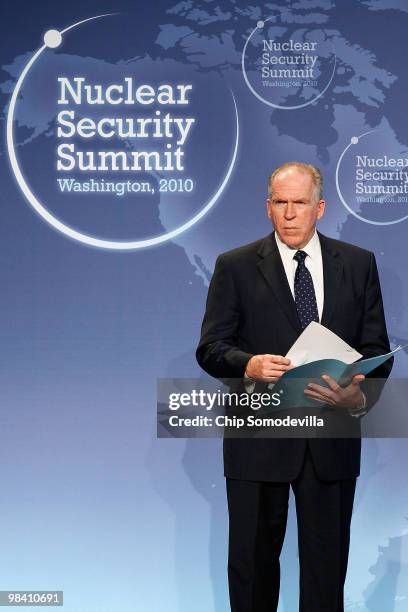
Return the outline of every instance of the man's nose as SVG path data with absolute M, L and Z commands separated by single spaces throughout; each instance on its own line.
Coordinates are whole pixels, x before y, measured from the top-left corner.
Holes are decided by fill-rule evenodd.
M 295 217 L 296 215 L 296 208 L 293 202 L 288 202 L 285 208 L 285 218 L 287 219 L 291 219 Z

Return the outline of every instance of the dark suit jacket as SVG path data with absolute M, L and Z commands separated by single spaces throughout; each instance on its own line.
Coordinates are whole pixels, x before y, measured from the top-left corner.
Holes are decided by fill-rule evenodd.
M 268 353 L 285 355 L 302 331 L 296 309 L 273 232 L 265 238 L 220 255 L 210 284 L 200 340 L 196 353 L 198 362 L 207 373 L 216 378 L 242 378 L 251 355 Z M 373 253 L 350 244 L 328 238 L 319 233 L 322 252 L 324 284 L 324 305 L 321 323 L 366 357 L 382 354 L 390 351 L 377 268 Z M 294 479 L 300 471 L 307 442 L 319 477 L 324 480 L 348 479 L 359 475 L 361 439 L 238 439 L 224 438 L 224 472 L 227 477 L 263 481 L 289 481 Z M 393 364 L 390 360 L 372 372 L 371 376 L 387 378 Z M 363 387 L 370 407 L 376 402 L 379 392 L 368 386 Z

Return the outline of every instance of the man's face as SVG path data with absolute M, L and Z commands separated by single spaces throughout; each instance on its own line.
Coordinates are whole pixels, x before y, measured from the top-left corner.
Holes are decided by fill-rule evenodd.
M 267 212 L 280 239 L 291 248 L 302 249 L 309 241 L 314 233 L 317 220 L 323 216 L 325 207 L 325 200 L 317 200 L 314 182 L 310 174 L 295 167 L 291 167 L 281 171 L 274 177 L 272 185 L 272 195 L 267 201 Z

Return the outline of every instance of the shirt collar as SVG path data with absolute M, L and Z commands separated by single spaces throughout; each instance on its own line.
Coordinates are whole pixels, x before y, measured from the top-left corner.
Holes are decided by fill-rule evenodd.
M 311 259 L 315 259 L 319 255 L 320 249 L 320 243 L 318 235 L 315 228 L 314 234 L 306 245 L 301 250 L 307 253 L 307 254 Z M 296 253 L 298 249 L 290 247 L 281 241 L 276 231 L 274 233 L 276 242 L 280 253 L 283 260 L 287 261 L 293 259 L 294 254 Z

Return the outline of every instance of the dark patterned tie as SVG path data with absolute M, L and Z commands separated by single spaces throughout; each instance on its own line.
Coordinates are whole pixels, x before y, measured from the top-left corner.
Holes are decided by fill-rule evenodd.
M 318 312 L 315 292 L 312 277 L 309 270 L 305 265 L 306 252 L 298 250 L 294 256 L 294 258 L 298 263 L 295 274 L 294 284 L 295 302 L 298 315 L 301 323 L 302 329 L 304 329 L 313 321 L 319 322 Z

